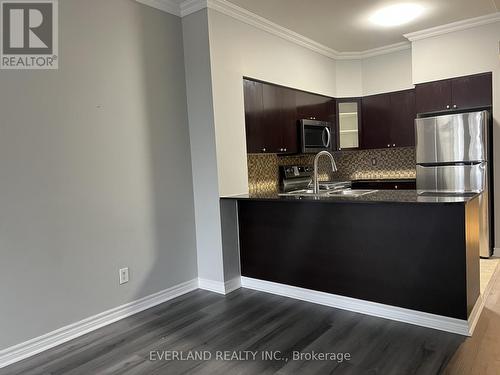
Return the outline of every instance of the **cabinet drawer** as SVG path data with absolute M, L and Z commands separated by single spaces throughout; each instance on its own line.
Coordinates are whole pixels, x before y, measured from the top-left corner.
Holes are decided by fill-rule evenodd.
M 416 190 L 416 180 L 356 180 L 352 182 L 352 189 L 366 189 L 389 190 Z

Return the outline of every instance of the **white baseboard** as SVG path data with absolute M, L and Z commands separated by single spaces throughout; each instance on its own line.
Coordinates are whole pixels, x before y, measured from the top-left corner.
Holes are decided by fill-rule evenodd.
M 490 280 L 483 293 L 479 298 L 475 305 L 473 310 L 470 315 L 469 320 L 469 334 L 471 337 L 473 333 L 485 304 L 488 297 L 491 292 L 493 286 L 500 274 L 500 265 L 497 265 Z
M 88 333 L 120 320 L 135 314 L 197 289 L 198 287 L 198 279 L 193 279 L 162 291 L 93 316 L 51 332 L 44 335 L 0 351 L 0 368 L 2 368 L 52 348 Z
M 198 287 L 201 289 L 213 292 L 220 294 L 226 294 L 225 290 L 225 286 L 224 282 L 211 280 L 208 279 L 198 278 Z
M 500 273 L 500 264 L 497 264 L 495 269 L 483 293 L 483 297 L 486 301 L 486 299 L 490 293 L 495 282 L 498 277 L 499 277 Z
M 198 284 L 199 288 L 205 290 L 213 292 L 224 295 L 228 294 L 237 289 L 241 287 L 241 279 L 242 278 L 238 277 L 231 280 L 224 282 L 216 281 L 200 278 L 198 280 Z
M 483 303 L 480 296 L 471 316 L 472 319 L 470 323 L 466 320 L 457 319 L 388 305 L 361 300 L 297 287 L 244 277 L 241 277 L 241 283 L 243 287 L 288 297 L 300 300 L 369 315 L 435 329 L 462 335 L 467 336 L 471 335 L 474 327 L 470 328 L 470 324 L 475 325 L 482 309 Z
M 241 288 L 241 277 L 237 277 L 233 279 L 225 282 L 225 294 L 228 294 L 240 288 Z
M 480 295 L 474 306 L 473 310 L 472 310 L 468 320 L 468 336 L 472 336 L 478 321 L 481 313 L 485 305 L 486 295 L 482 296 L 483 295 Z

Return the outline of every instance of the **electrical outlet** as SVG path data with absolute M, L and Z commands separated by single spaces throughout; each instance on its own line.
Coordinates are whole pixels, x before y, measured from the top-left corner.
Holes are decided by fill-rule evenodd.
M 376 166 L 377 164 L 377 159 L 376 158 L 372 158 L 371 161 L 372 166 Z
M 119 281 L 120 285 L 124 284 L 129 282 L 129 268 L 127 267 L 119 270 Z

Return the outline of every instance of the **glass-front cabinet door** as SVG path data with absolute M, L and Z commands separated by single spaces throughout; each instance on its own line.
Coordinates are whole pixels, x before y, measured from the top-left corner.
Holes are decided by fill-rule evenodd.
M 337 99 L 338 111 L 338 144 L 339 150 L 346 149 L 352 149 L 359 148 L 360 138 L 360 99 Z

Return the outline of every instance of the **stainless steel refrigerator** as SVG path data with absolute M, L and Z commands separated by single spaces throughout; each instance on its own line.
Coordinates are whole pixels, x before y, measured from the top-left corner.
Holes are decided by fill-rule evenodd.
M 457 194 L 480 193 L 480 257 L 490 257 L 492 252 L 492 242 L 490 236 L 491 221 L 490 216 L 490 192 L 489 143 L 489 111 L 484 111 L 443 115 L 416 119 L 415 124 L 416 136 L 417 190 L 419 194 Z

